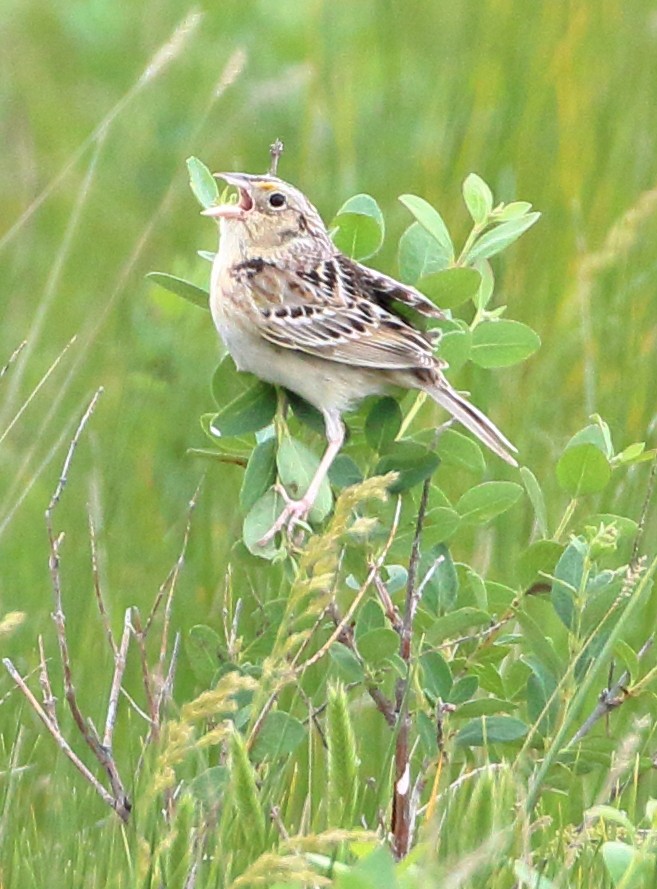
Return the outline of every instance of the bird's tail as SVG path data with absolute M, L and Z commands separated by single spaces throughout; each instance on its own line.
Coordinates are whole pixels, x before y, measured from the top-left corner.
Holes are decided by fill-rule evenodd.
M 517 453 L 517 449 L 501 432 L 488 417 L 454 389 L 444 379 L 432 385 L 426 387 L 426 391 L 433 399 L 476 436 L 492 451 L 512 466 L 518 465 L 511 452 Z

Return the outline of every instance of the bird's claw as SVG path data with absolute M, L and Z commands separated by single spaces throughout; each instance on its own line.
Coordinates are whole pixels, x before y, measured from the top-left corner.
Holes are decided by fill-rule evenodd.
M 297 500 L 293 500 L 281 484 L 275 484 L 274 489 L 286 503 L 281 513 L 272 526 L 258 542 L 259 546 L 263 547 L 270 543 L 278 532 L 286 529 L 289 535 L 291 536 L 296 526 L 304 523 L 312 504 L 304 498 Z

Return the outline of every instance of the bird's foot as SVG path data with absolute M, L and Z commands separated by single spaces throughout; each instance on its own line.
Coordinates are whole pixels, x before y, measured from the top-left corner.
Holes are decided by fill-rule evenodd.
M 276 484 L 275 490 L 285 502 L 285 506 L 281 513 L 272 526 L 258 542 L 258 546 L 265 546 L 272 541 L 276 534 L 285 528 L 290 536 L 297 525 L 304 524 L 308 514 L 312 506 L 312 502 L 304 498 L 297 500 L 291 499 L 282 485 Z

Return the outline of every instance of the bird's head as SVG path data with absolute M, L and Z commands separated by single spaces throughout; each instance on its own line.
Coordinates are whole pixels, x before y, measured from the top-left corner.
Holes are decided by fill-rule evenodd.
M 219 220 L 222 239 L 228 238 L 242 255 L 256 255 L 266 258 L 290 252 L 296 254 L 326 252 L 332 252 L 333 248 L 325 226 L 317 210 L 298 189 L 286 182 L 270 175 L 253 175 L 241 173 L 220 173 L 215 176 L 238 189 L 239 199 L 236 203 L 225 203 L 207 208 L 202 214 Z

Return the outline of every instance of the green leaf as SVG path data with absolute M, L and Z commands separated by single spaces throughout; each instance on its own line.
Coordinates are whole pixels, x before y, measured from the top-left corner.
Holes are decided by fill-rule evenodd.
M 266 718 L 264 723 L 257 736 L 251 752 L 252 759 L 256 762 L 260 762 L 266 758 L 272 759 L 281 756 L 286 756 L 293 752 L 306 737 L 306 728 L 298 719 L 282 711 L 272 711 Z
M 483 746 L 494 743 L 506 743 L 520 740 L 525 737 L 529 729 L 523 721 L 514 717 L 506 716 L 483 716 L 466 723 L 456 736 L 455 743 L 460 746 Z
M 493 208 L 493 196 L 491 190 L 485 181 L 475 173 L 471 173 L 466 178 L 463 185 L 463 194 L 466 206 L 475 224 L 480 226 L 485 224 Z
M 473 268 L 447 268 L 421 277 L 416 284 L 417 288 L 429 298 L 434 304 L 443 309 L 450 309 L 458 306 L 470 299 L 474 298 L 480 286 L 481 280 L 480 272 Z
M 396 654 L 399 648 L 399 636 L 395 631 L 388 627 L 378 627 L 367 632 L 358 638 L 358 649 L 361 656 L 366 663 L 375 666 L 379 665 L 390 656 Z
M 370 410 L 365 421 L 365 437 L 370 447 L 379 453 L 383 452 L 388 446 L 393 443 L 401 427 L 402 421 L 402 412 L 399 404 L 396 399 L 388 396 L 376 401 Z
M 270 424 L 277 409 L 277 398 L 275 388 L 266 383 L 258 381 L 253 385 L 230 402 L 215 415 L 210 425 L 210 431 L 215 437 L 230 436 L 237 436 L 257 431 Z
M 378 602 L 373 600 L 368 600 L 359 612 L 355 629 L 355 637 L 357 642 L 368 632 L 375 629 L 386 626 L 386 619 L 382 609 Z
M 500 209 L 496 209 L 493 214 L 494 218 L 499 221 L 503 222 L 525 216 L 531 209 L 532 203 L 524 201 L 515 201 L 505 205 L 502 205 Z
M 301 499 L 306 492 L 319 464 L 319 460 L 313 452 L 304 444 L 288 435 L 283 435 L 277 453 L 277 463 L 279 478 L 292 499 Z M 328 514 L 332 507 L 333 499 L 328 478 L 324 478 L 308 517 L 310 522 L 321 522 Z
M 534 656 L 544 667 L 546 671 L 557 677 L 561 677 L 567 665 L 567 661 L 558 655 L 551 638 L 545 634 L 544 628 L 530 615 L 526 611 L 518 610 L 517 619 L 523 631 L 525 637 Z
M 585 525 L 598 529 L 601 525 L 608 526 L 614 526 L 621 538 L 629 538 L 634 537 L 638 529 L 638 523 L 634 520 L 624 516 L 606 513 L 602 513 L 589 516 L 586 519 Z
M 189 177 L 190 186 L 194 195 L 203 208 L 205 209 L 217 203 L 219 193 L 216 181 L 208 169 L 198 158 L 191 156 L 186 161 Z
M 255 503 L 274 483 L 276 479 L 276 459 L 277 443 L 273 436 L 259 443 L 253 450 L 249 459 L 239 495 L 240 505 L 243 513 L 247 513 Z
M 537 479 L 530 469 L 523 466 L 520 470 L 521 479 L 533 507 L 538 527 L 542 537 L 548 538 L 547 513 L 544 496 Z
M 471 700 L 476 693 L 479 687 L 479 680 L 477 676 L 473 675 L 469 675 L 460 678 L 455 682 L 449 697 L 449 703 L 460 705 Z
M 541 579 L 540 574 L 542 572 L 551 574 L 557 561 L 563 550 L 563 546 L 552 540 L 538 540 L 531 544 L 522 554 L 517 564 L 519 584 L 524 588 L 528 588 L 534 582 Z
M 581 444 L 567 448 L 559 459 L 556 469 L 557 479 L 561 488 L 572 497 L 577 497 L 602 491 L 608 483 L 611 477 L 611 467 L 607 459 L 595 444 Z
M 646 889 L 651 884 L 650 877 L 654 877 L 655 861 L 654 855 L 639 851 L 628 844 L 616 840 L 604 842 L 601 847 L 602 857 L 614 887 L 621 889 Z
M 568 442 L 565 449 L 567 449 L 576 445 L 591 444 L 598 448 L 605 456 L 610 461 L 614 456 L 614 450 L 608 425 L 600 417 L 600 422 L 591 424 L 578 431 Z
M 194 625 L 185 638 L 185 651 L 189 665 L 196 680 L 204 686 L 209 687 L 222 661 L 226 656 L 225 647 L 220 637 L 214 629 L 206 625 Z
M 227 766 L 221 766 L 208 767 L 189 782 L 189 791 L 194 799 L 211 808 L 217 808 L 225 798 L 230 772 Z
M 539 336 L 528 326 L 516 321 L 501 319 L 502 320 L 485 321 L 475 327 L 472 333 L 471 361 L 484 368 L 492 368 L 510 366 L 525 360 L 530 356 L 540 347 L 541 343 Z
M 479 609 L 469 607 L 465 607 L 433 620 L 429 629 L 426 634 L 426 643 L 433 646 L 438 645 L 446 640 L 453 639 L 474 631 L 481 627 L 491 625 L 491 615 Z
M 425 524 L 427 535 L 430 539 L 445 542 L 455 533 L 459 526 L 460 522 L 460 518 L 456 510 L 450 507 L 435 507 L 427 513 Z
M 394 494 L 400 493 L 422 482 L 433 474 L 441 461 L 436 453 L 412 442 L 406 441 L 396 441 L 378 462 L 375 469 L 375 474 L 380 476 L 392 471 L 399 473 L 397 480 L 390 485 L 389 491 Z
M 420 278 L 448 267 L 452 257 L 420 224 L 416 222 L 411 224 L 402 235 L 399 242 L 398 259 L 401 279 L 406 283 L 413 284 Z
M 333 241 L 341 252 L 357 260 L 365 259 L 375 254 L 380 248 L 384 239 L 384 220 L 383 215 L 376 201 L 368 194 L 359 194 L 350 198 L 340 209 L 333 220 L 332 227 L 336 228 L 333 234 Z
M 469 471 L 478 476 L 482 476 L 486 468 L 482 451 L 477 442 L 454 429 L 448 428 L 441 434 L 437 444 L 436 451 L 444 464 L 450 466 L 455 466 Z
M 176 295 L 185 299 L 189 302 L 198 307 L 209 310 L 209 295 L 208 291 L 190 282 L 172 275 L 160 272 L 151 272 L 146 275 L 146 278 L 166 290 Z
M 253 555 L 270 561 L 278 557 L 284 551 L 272 540 L 262 547 L 259 542 L 272 526 L 283 510 L 285 504 L 281 496 L 275 490 L 270 490 L 253 505 L 244 520 L 242 533 L 245 546 Z
M 329 649 L 329 655 L 343 679 L 347 682 L 358 682 L 363 680 L 364 676 L 363 668 L 356 656 L 351 650 L 341 643 L 334 643 Z
M 419 659 L 422 673 L 421 686 L 424 692 L 429 696 L 434 704 L 440 700 L 447 701 L 453 685 L 452 673 L 446 661 L 437 651 L 427 651 Z
M 517 483 L 502 481 L 483 482 L 465 492 L 457 503 L 456 508 L 463 522 L 470 524 L 484 524 L 511 508 L 521 496 L 523 491 L 522 487 Z
M 488 697 L 475 700 L 466 700 L 462 705 L 458 707 L 458 716 L 462 718 L 473 718 L 481 716 L 488 716 L 500 713 L 510 713 L 517 709 L 517 705 L 510 701 L 494 697 Z
M 333 462 L 328 473 L 328 477 L 331 484 L 338 488 L 343 488 L 360 483 L 363 479 L 363 475 L 359 467 L 351 457 L 345 454 L 339 454 Z
M 401 195 L 399 200 L 411 213 L 417 221 L 440 246 L 450 262 L 454 260 L 454 249 L 452 241 L 446 226 L 439 212 L 424 199 L 410 194 Z
M 588 547 L 584 539 L 579 536 L 571 540 L 558 561 L 554 571 L 554 579 L 551 590 L 551 599 L 557 615 L 568 629 L 573 629 L 575 615 L 575 598 L 579 594 L 585 567 L 585 563 L 588 552 Z
M 458 595 L 459 585 L 457 573 L 450 551 L 444 543 L 440 543 L 431 547 L 428 551 L 424 553 L 420 562 L 420 576 L 425 586 L 423 597 L 423 604 L 425 608 L 437 613 L 445 611 L 451 611 Z M 431 575 L 426 582 L 425 578 L 431 570 Z
M 461 368 L 467 361 L 470 357 L 472 344 L 472 334 L 469 328 L 457 328 L 445 332 L 440 341 L 438 352 L 439 356 L 447 362 L 451 371 L 455 372 Z
M 493 294 L 494 288 L 494 275 L 490 263 L 486 260 L 478 260 L 475 266 L 480 274 L 481 278 L 480 285 L 474 300 L 475 307 L 480 310 L 485 309 L 489 302 Z
M 466 260 L 469 265 L 482 258 L 488 258 L 499 253 L 515 241 L 540 218 L 540 213 L 534 212 L 500 224 L 477 239 L 467 255 Z

